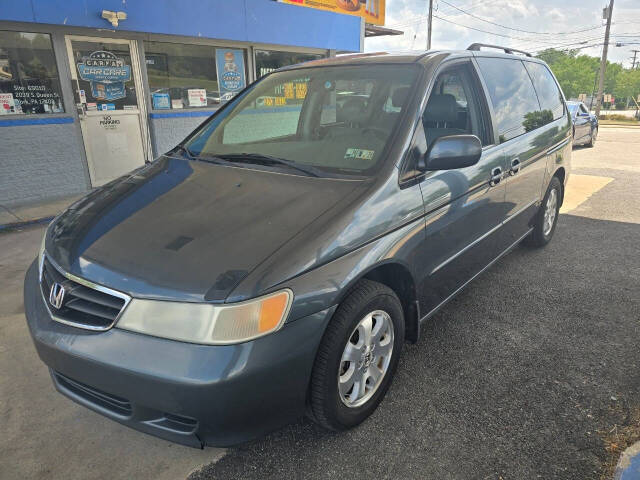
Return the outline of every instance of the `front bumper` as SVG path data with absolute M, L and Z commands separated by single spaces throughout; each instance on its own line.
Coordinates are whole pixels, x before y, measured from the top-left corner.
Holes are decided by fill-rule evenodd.
M 196 447 L 233 445 L 258 437 L 303 415 L 309 379 L 318 344 L 335 307 L 322 311 L 287 324 L 278 332 L 243 344 L 219 346 L 198 345 L 152 337 L 114 328 L 97 333 L 62 324 L 51 320 L 44 304 L 38 283 L 37 262 L 33 262 L 27 273 L 24 288 L 25 309 L 28 325 L 39 356 L 50 369 L 55 386 L 62 394 L 87 407 L 132 428 L 179 443 Z

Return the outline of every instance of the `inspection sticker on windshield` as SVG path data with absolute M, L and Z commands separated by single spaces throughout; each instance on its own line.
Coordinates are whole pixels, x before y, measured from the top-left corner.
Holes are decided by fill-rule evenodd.
M 372 160 L 375 151 L 371 150 L 360 149 L 354 148 L 348 148 L 346 152 L 344 157 L 345 159 L 368 160 Z

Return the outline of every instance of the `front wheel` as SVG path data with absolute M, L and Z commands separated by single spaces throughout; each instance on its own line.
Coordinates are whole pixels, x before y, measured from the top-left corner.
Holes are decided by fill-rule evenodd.
M 383 284 L 369 280 L 361 280 L 340 304 L 327 328 L 320 344 L 313 369 L 310 387 L 310 416 L 317 423 L 331 430 L 345 430 L 362 422 L 374 411 L 382 400 L 391 383 L 404 341 L 404 320 L 402 306 L 396 294 Z
M 543 247 L 550 241 L 556 228 L 562 195 L 563 186 L 559 179 L 554 176 L 551 181 L 542 202 L 542 204 L 534 221 L 533 230 L 529 236 L 525 238 L 524 243 L 533 247 Z

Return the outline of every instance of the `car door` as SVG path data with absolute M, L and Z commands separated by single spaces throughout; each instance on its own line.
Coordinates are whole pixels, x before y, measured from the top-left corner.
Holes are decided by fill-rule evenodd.
M 463 134 L 473 134 L 479 137 L 483 144 L 483 153 L 477 164 L 466 168 L 426 172 L 420 185 L 425 207 L 425 263 L 421 269 L 423 274 L 420 288 L 422 313 L 427 314 L 434 310 L 483 269 L 507 247 L 500 227 L 506 218 L 505 187 L 502 179 L 505 169 L 505 161 L 502 147 L 496 144 L 491 124 L 490 110 L 473 64 L 470 60 L 447 67 L 437 75 L 418 128 L 420 150 L 422 155 L 438 137 Z
M 574 124 L 576 133 L 575 138 L 581 143 L 587 142 L 591 132 L 591 122 L 589 112 L 582 102 L 579 106 L 575 119 Z
M 516 241 L 528 232 L 533 219 L 539 208 L 546 171 L 547 153 L 557 142 L 559 126 L 565 113 L 563 98 L 546 66 L 542 63 L 524 62 L 519 59 L 504 57 L 484 57 L 477 60 L 483 78 L 488 88 L 496 117 L 499 139 L 503 147 L 507 166 L 506 185 L 506 202 L 508 207 L 505 232 L 509 239 Z M 539 87 L 536 91 L 534 83 Z

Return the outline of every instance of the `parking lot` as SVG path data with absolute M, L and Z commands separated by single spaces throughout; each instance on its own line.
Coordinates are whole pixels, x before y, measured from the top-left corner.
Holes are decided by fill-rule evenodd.
M 47 369 L 38 359 L 23 318 L 22 283 L 25 271 L 36 254 L 44 227 L 0 234 L 0 453 L 0 478 L 130 479 L 339 478 L 527 479 L 534 478 L 600 479 L 604 476 L 623 442 L 622 432 L 631 432 L 640 412 L 640 206 L 640 128 L 601 127 L 596 147 L 573 150 L 573 170 L 554 240 L 543 251 L 520 247 L 497 263 L 425 325 L 420 342 L 406 345 L 394 383 L 380 408 L 362 426 L 345 433 L 328 433 L 305 419 L 240 448 L 196 450 L 179 446 L 127 429 L 69 401 L 54 391 Z

